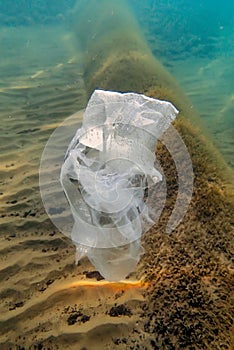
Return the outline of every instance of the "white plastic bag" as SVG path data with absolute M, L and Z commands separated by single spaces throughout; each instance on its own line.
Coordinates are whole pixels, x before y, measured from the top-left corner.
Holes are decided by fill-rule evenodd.
M 155 167 L 155 145 L 157 140 L 175 118 L 178 112 L 171 103 L 150 98 L 143 95 L 132 93 L 124 93 L 96 90 L 91 97 L 84 114 L 82 127 L 77 130 L 76 134 L 68 148 L 65 160 L 61 170 L 60 180 L 70 206 L 74 220 L 74 224 L 71 236 L 77 250 L 77 260 L 86 255 L 103 276 L 109 280 L 121 280 L 134 270 L 143 252 L 141 245 L 141 236 L 154 222 L 153 209 L 150 207 L 147 194 L 150 187 L 162 180 L 161 174 Z

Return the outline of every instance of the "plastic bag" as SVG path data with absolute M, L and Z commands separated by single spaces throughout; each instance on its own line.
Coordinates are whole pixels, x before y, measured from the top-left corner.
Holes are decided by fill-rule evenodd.
M 76 261 L 86 255 L 100 273 L 107 279 L 111 281 L 121 280 L 134 270 L 143 252 L 141 245 L 141 237 L 154 223 L 154 215 L 151 201 L 149 199 L 149 190 L 162 180 L 162 175 L 155 167 L 155 145 L 157 140 L 175 118 L 178 111 L 170 102 L 158 100 L 134 93 L 124 93 L 96 90 L 91 97 L 84 113 L 82 128 L 78 129 L 75 136 L 69 145 L 61 172 L 60 180 L 70 206 L 74 221 L 71 237 L 77 249 Z

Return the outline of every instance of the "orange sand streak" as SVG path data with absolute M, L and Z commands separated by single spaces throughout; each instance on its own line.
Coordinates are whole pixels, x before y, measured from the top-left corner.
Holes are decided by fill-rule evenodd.
M 148 284 L 148 283 L 145 282 L 140 280 L 132 281 L 108 282 L 110 281 L 103 280 L 99 281 L 95 281 L 79 280 L 68 285 L 67 288 L 73 288 L 81 286 L 90 288 L 101 287 L 106 287 L 110 289 L 119 290 L 139 289 L 143 289 L 147 288 Z

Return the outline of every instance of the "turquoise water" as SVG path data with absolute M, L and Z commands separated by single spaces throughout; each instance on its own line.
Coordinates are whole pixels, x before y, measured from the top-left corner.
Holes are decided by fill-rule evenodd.
M 213 137 L 213 141 L 223 154 L 229 164 L 233 166 L 234 108 L 234 90 L 233 86 L 234 78 L 234 2 L 228 0 L 220 1 L 203 0 L 198 1 L 184 0 L 152 0 L 141 2 L 132 0 L 130 2 L 143 29 L 146 38 L 155 56 L 159 59 L 178 81 L 203 119 L 205 126 Z
M 202 0 L 198 1 L 184 0 L 148 0 L 144 1 L 134 0 L 128 0 L 129 4 L 132 8 L 153 53 L 175 77 L 191 100 L 194 106 L 200 114 L 215 143 L 229 164 L 233 166 L 232 155 L 234 128 L 233 122 L 234 96 L 233 88 L 234 74 L 233 70 L 234 62 L 234 33 L 233 29 L 234 23 L 234 2 L 227 0 L 222 1 Z M 44 26 L 51 25 L 59 25 L 66 29 L 71 27 L 73 10 L 77 0 L 62 0 L 56 1 L 40 0 L 36 1 L 30 0 L 12 0 L 8 1 L 0 1 L 0 27 L 27 27 L 29 31 L 36 25 Z M 55 56 L 51 49 L 47 54 L 48 58 Z M 4 39 L 0 43 L 1 48 L 4 49 Z M 40 63 L 38 59 L 38 69 L 40 69 Z
M 44 0 L 1 0 L 0 3 L 0 24 L 5 25 L 14 26 L 25 25 L 29 26 L 35 24 L 43 24 L 60 23 L 67 19 L 69 13 L 72 9 L 76 2 L 76 0 L 60 0 L 56 1 Z

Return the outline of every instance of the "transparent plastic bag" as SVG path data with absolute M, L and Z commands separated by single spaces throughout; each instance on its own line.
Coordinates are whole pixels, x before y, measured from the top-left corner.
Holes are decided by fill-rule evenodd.
M 108 280 L 121 280 L 134 270 L 143 252 L 140 241 L 142 234 L 155 223 L 154 211 L 149 196 L 149 189 L 155 187 L 162 179 L 162 175 L 155 167 L 155 145 L 158 139 L 175 118 L 178 112 L 171 103 L 150 98 L 143 95 L 132 93 L 121 93 L 97 90 L 91 96 L 84 114 L 82 127 L 78 129 L 68 148 L 61 172 L 60 180 L 70 206 L 74 221 L 71 237 L 77 249 L 76 261 L 86 255 L 100 273 Z

